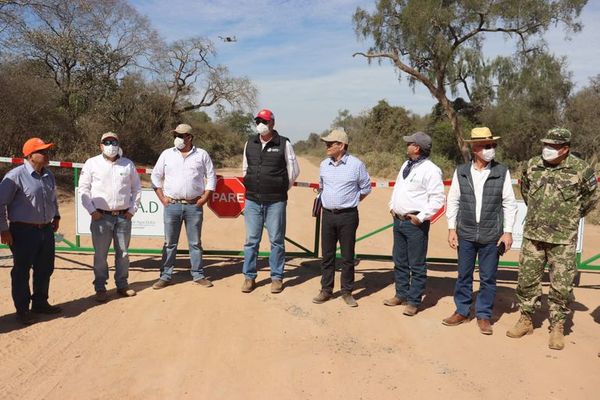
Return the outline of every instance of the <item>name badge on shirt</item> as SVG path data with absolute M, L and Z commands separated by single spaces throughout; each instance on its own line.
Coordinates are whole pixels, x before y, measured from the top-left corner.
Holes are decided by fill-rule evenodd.
M 278 148 L 269 148 L 268 147 L 267 152 L 279 152 L 280 149 Z

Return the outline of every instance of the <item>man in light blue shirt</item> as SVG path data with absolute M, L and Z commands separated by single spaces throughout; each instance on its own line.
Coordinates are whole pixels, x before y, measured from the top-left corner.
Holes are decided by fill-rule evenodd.
M 322 229 L 322 252 L 323 256 L 322 267 L 321 292 L 313 299 L 314 303 L 320 304 L 330 299 L 333 294 L 336 251 L 336 245 L 339 240 L 342 259 L 341 286 L 342 298 L 349 306 L 354 307 L 358 305 L 352 294 L 354 279 L 354 267 L 356 232 L 359 223 L 358 204 L 363 199 L 371 192 L 370 177 L 363 162 L 348 153 L 348 138 L 346 133 L 339 129 L 335 129 L 327 136 L 320 139 L 326 143 L 328 158 L 322 161 L 320 167 L 320 175 L 321 199 L 323 208 Z
M 49 305 L 48 300 L 49 281 L 54 269 L 55 244 L 53 232 L 58 231 L 60 216 L 58 210 L 55 177 L 46 167 L 49 162 L 48 149 L 55 146 L 51 143 L 44 143 L 40 138 L 31 138 L 23 145 L 23 153 L 26 158 L 23 164 L 9 171 L 0 183 L 0 230 L 1 242 L 9 246 L 13 255 L 13 267 L 11 271 L 12 297 L 17 313 L 17 320 L 26 325 L 34 323 L 36 318 L 31 313 L 53 314 L 61 312 L 60 307 Z M 33 267 L 33 295 L 30 290 L 29 283 L 30 271 Z

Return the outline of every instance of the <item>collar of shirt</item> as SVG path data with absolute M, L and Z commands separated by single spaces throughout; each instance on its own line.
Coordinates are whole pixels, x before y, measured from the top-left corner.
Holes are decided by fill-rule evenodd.
M 187 156 L 195 152 L 196 152 L 196 147 L 193 145 L 190 151 L 186 153 L 186 157 Z M 172 150 L 179 153 L 183 156 L 183 153 L 175 147 L 173 147 Z
M 348 154 L 346 151 L 340 160 L 336 161 L 330 158 L 329 161 L 329 165 L 337 166 L 341 164 L 346 164 L 349 156 L 349 152 Z
M 475 165 L 475 164 L 474 160 L 471 164 L 471 171 L 479 172 L 480 173 L 491 169 L 492 162 L 490 162 L 482 169 L 477 169 Z
M 37 171 L 36 171 L 28 160 L 24 160 L 24 164 L 27 171 L 29 175 L 33 176 L 34 172 L 37 173 Z M 47 175 L 47 170 L 44 166 L 41 171 L 38 175 L 43 177 Z

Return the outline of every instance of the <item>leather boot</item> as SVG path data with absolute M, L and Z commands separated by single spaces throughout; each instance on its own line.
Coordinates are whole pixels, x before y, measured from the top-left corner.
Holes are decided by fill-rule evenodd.
M 549 343 L 549 348 L 555 350 L 562 350 L 564 347 L 564 322 L 558 322 L 553 324 L 550 328 Z
M 523 313 L 522 312 L 520 318 L 517 322 L 513 328 L 509 329 L 506 333 L 507 336 L 513 338 L 520 338 L 526 335 L 533 334 L 533 324 L 530 316 Z

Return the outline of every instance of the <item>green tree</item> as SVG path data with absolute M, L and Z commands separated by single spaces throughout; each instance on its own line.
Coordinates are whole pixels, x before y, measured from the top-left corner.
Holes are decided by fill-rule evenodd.
M 567 30 L 576 31 L 582 29 L 577 19 L 587 0 L 390 0 L 377 0 L 375 11 L 371 13 L 359 7 L 354 14 L 355 30 L 360 37 L 374 41 L 367 53 L 361 52 L 353 54 L 363 56 L 370 60 L 388 60 L 401 72 L 407 75 L 410 84 L 414 86 L 418 83 L 425 86 L 442 107 L 452 126 L 454 136 L 464 158 L 468 159 L 468 149 L 464 141 L 459 119 L 448 93 L 456 97 L 462 87 L 472 100 L 482 96 L 488 85 L 479 81 L 486 78 L 483 45 L 485 34 L 501 33 L 510 38 L 518 38 L 519 51 L 528 51 L 540 45 L 541 36 L 551 26 L 562 22 Z M 478 90 L 471 90 L 471 85 Z
M 496 82 L 494 102 L 478 114 L 483 124 L 492 127 L 494 132 L 502 137 L 500 147 L 504 159 L 522 161 L 531 157 L 532 152 L 538 152 L 541 146 L 539 141 L 548 129 L 562 124 L 564 111 L 572 88 L 570 75 L 566 70 L 566 59 L 557 58 L 546 53 L 536 51 L 508 57 L 498 57 L 492 66 L 492 73 L 495 77 Z
M 600 134 L 599 130 L 600 124 L 600 75 L 597 75 L 591 79 L 589 85 L 583 88 L 575 94 L 569 99 L 565 114 L 566 116 L 565 122 L 567 127 L 572 130 L 573 136 L 573 148 L 578 151 L 585 157 L 590 159 L 595 163 L 600 155 Z

